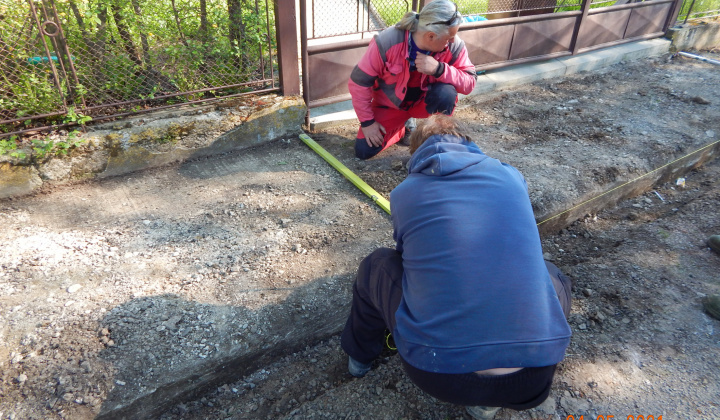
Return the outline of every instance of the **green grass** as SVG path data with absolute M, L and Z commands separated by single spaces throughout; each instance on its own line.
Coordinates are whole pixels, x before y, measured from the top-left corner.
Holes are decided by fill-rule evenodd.
M 716 15 L 720 14 L 720 0 L 696 0 L 691 11 L 691 18 L 697 18 L 709 15 Z M 679 20 L 684 20 L 688 13 L 692 0 L 685 0 L 678 17 Z
M 411 3 L 409 0 L 407 3 L 394 0 L 375 0 L 372 3 L 378 13 L 389 27 L 399 22 L 403 15 L 410 10 Z M 455 0 L 461 14 L 465 15 L 484 14 L 487 10 L 488 4 L 488 0 Z

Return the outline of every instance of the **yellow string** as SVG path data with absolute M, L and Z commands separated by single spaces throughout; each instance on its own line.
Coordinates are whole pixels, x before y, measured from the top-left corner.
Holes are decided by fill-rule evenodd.
M 389 332 L 386 336 L 386 346 L 391 350 L 397 350 L 397 348 L 395 347 L 391 347 L 389 343 L 390 337 L 393 335 L 390 333 Z
M 587 200 L 573 207 L 547 219 L 537 224 L 537 226 L 561 216 L 590 202 L 595 200 L 616 190 L 634 182 L 651 174 L 672 164 L 710 147 L 711 147 L 720 142 L 720 140 L 718 140 L 685 155 L 653 170 L 649 172 L 612 189 L 605 192 L 597 196 Z

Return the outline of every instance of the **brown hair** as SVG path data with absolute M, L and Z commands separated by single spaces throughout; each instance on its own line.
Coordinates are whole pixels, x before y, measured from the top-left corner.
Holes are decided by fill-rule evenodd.
M 454 117 L 442 114 L 435 114 L 426 119 L 422 120 L 418 123 L 417 128 L 411 133 L 409 151 L 412 155 L 430 136 L 438 134 L 447 134 L 462 138 L 470 142 L 474 142 L 469 134 L 470 130 L 464 123 Z

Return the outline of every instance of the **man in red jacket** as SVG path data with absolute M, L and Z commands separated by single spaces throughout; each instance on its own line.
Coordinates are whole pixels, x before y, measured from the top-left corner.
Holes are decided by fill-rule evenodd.
M 475 86 L 476 74 L 474 65 L 470 62 L 464 42 L 456 36 L 462 19 L 455 3 L 447 0 L 436 0 L 427 4 L 420 13 L 408 12 L 397 25 L 384 30 L 373 39 L 364 55 L 352 71 L 348 86 L 352 97 L 353 105 L 361 125 L 357 135 L 355 150 L 357 158 L 367 159 L 402 139 L 405 134 L 405 123 L 411 118 L 426 118 L 434 113 L 452 114 L 456 103 L 458 93 L 469 94 Z

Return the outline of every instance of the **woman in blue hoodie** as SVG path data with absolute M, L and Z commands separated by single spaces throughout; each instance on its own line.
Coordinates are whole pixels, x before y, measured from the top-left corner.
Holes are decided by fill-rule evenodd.
M 391 209 L 396 249 L 380 248 L 364 259 L 359 268 L 354 286 L 351 312 L 342 335 L 342 347 L 349 356 L 349 370 L 354 376 L 363 377 L 383 348 L 385 328 L 391 331 L 404 367 L 411 380 L 427 393 L 443 401 L 468 406 L 468 411 L 477 418 L 491 418 L 500 406 L 520 410 L 537 406 L 547 398 L 556 366 L 563 359 L 571 334 L 566 318 L 569 312 L 571 283 L 555 266 L 543 260 L 540 239 L 524 178 L 515 168 L 485 155 L 471 140 L 462 124 L 451 116 L 435 115 L 420 125 L 411 137 L 409 175 L 391 194 Z

